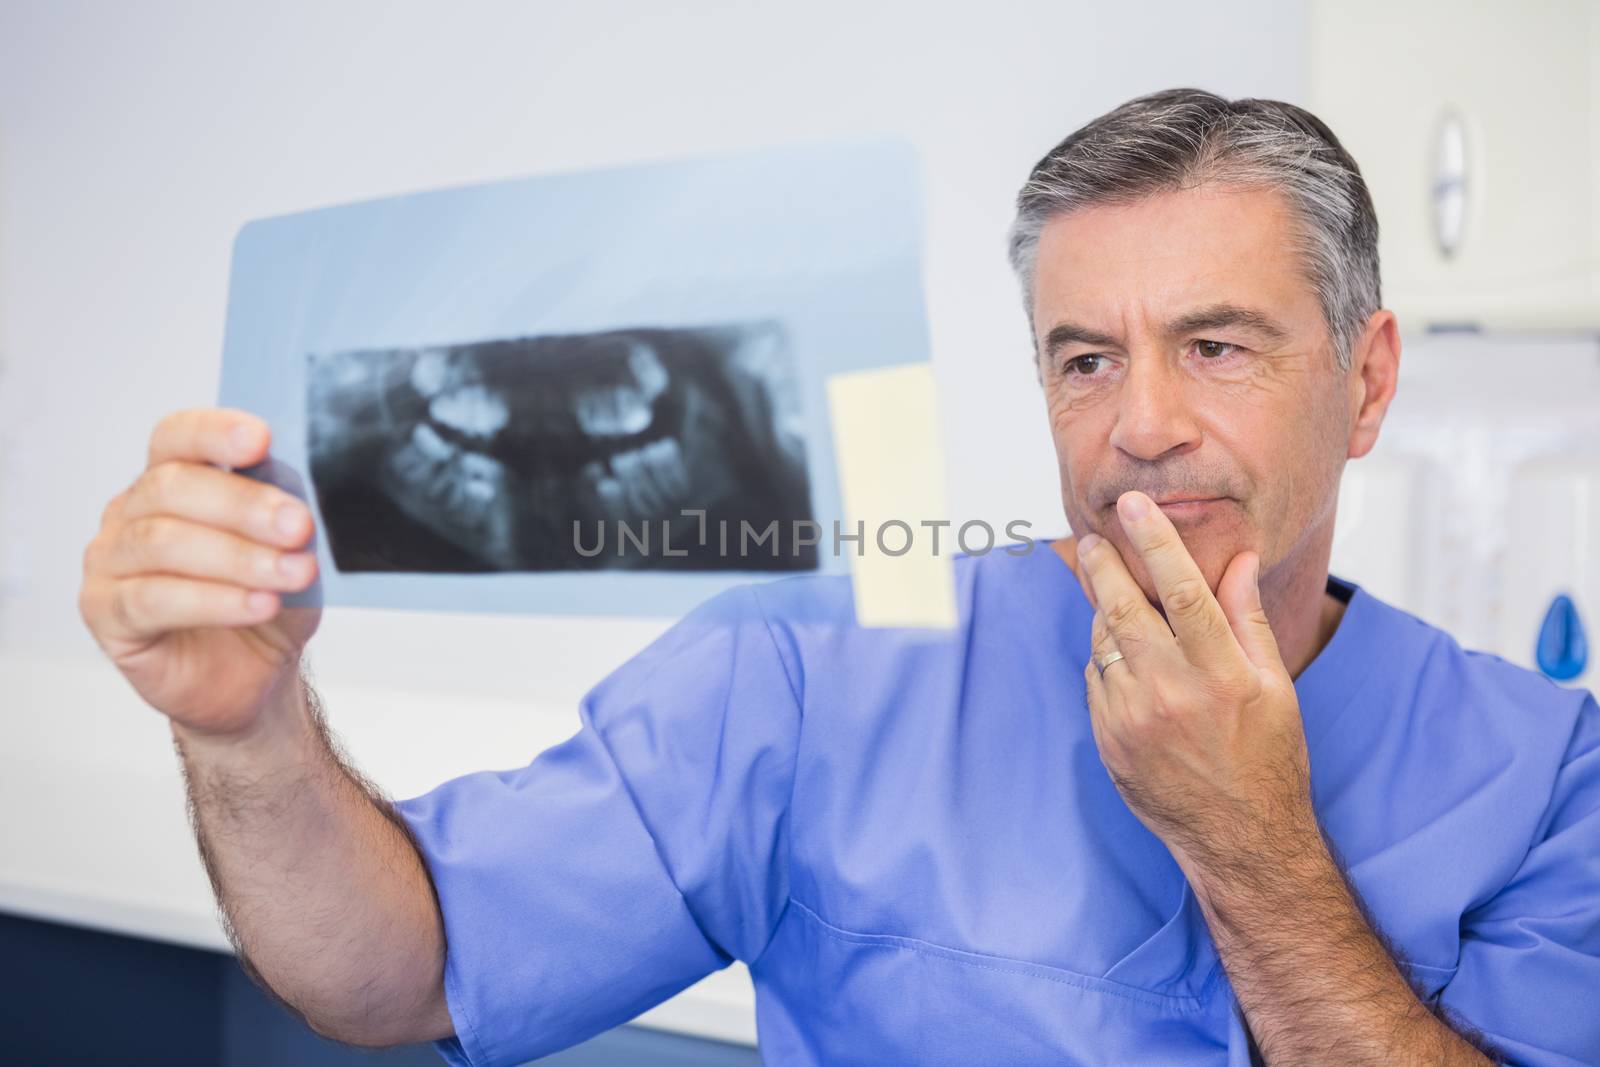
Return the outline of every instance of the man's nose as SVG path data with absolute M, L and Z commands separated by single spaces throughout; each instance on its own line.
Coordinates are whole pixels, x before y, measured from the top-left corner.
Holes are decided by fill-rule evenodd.
M 1169 454 L 1183 454 L 1200 444 L 1200 429 L 1189 408 L 1186 385 L 1181 374 L 1162 356 L 1152 353 L 1133 356 L 1118 392 L 1117 419 L 1109 439 L 1113 446 L 1139 460 L 1155 460 Z

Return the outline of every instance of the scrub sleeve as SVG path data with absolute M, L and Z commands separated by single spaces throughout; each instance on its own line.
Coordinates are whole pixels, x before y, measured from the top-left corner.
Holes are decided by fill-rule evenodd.
M 1537 835 L 1516 873 L 1498 893 L 1463 916 L 1458 971 L 1441 993 L 1440 1004 L 1463 1018 L 1515 1064 L 1524 1067 L 1578 1067 L 1600 1063 L 1600 705 L 1586 695 Z
M 470 773 L 396 806 L 417 841 L 437 893 L 446 935 L 445 993 L 457 1036 L 436 1044 L 446 1061 L 476 1067 L 519 1064 L 580 1042 L 629 1020 L 736 958 L 751 962 L 767 946 L 788 895 L 788 818 L 800 724 L 798 690 L 751 587 L 740 587 L 707 601 L 592 690 L 580 705 L 581 730 L 516 771 Z

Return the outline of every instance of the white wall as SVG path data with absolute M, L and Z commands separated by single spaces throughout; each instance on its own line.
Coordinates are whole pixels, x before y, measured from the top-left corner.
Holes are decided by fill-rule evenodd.
M 433 186 L 837 135 L 898 132 L 915 140 L 929 169 L 926 281 L 957 518 L 1030 518 L 1042 534 L 1062 529 L 1052 455 L 1003 242 L 1012 196 L 1034 160 L 1081 122 L 1142 91 L 1191 83 L 1226 94 L 1304 100 L 1305 5 L 1258 0 L 1154 4 L 670 3 L 10 3 L 0 9 L 0 557 L 0 656 L 93 657 L 74 605 L 82 552 L 104 501 L 138 473 L 149 428 L 168 409 L 212 403 L 218 375 L 230 239 L 252 217 Z M 659 628 L 657 623 L 456 617 L 332 610 L 311 650 L 319 672 L 356 682 L 522 693 L 569 701 Z

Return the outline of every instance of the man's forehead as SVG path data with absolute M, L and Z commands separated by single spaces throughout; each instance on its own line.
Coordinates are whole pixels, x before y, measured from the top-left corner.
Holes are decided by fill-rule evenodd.
M 1130 329 L 1199 326 L 1231 309 L 1245 314 L 1231 316 L 1240 323 L 1281 327 L 1285 333 L 1307 328 L 1320 318 L 1320 308 L 1302 268 L 1293 220 L 1280 194 L 1270 190 L 1206 186 L 1154 195 L 1129 204 L 1095 205 L 1054 218 L 1043 227 L 1037 249 L 1034 301 L 1036 327 L 1042 334 L 1065 322 L 1118 341 Z

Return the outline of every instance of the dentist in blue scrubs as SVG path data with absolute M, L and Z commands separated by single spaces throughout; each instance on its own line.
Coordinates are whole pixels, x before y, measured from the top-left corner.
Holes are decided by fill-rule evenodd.
M 750 965 L 763 1061 L 776 1065 L 991 1064 L 1600 1064 L 1600 715 L 1593 698 L 1481 653 L 1327 573 L 1340 471 L 1371 448 L 1394 393 L 1400 348 L 1394 314 L 1380 309 L 1376 217 L 1358 168 L 1320 121 L 1290 105 L 1175 90 L 1132 101 L 1071 135 L 1037 164 L 1022 191 L 1012 238 L 1074 541 L 957 560 L 961 625 L 944 640 L 857 628 L 843 580 L 808 577 L 737 590 L 709 602 L 588 695 L 580 734 L 515 773 L 472 775 L 400 805 L 437 885 L 449 946 L 445 977 L 458 1063 L 511 1065 L 624 1021 L 736 958 Z
M 473 773 L 391 807 L 334 755 L 318 716 L 277 695 L 220 724 L 216 701 L 157 684 L 135 638 L 184 615 L 154 592 L 111 611 L 127 573 L 90 572 L 85 617 L 142 694 L 173 717 L 208 862 L 248 964 L 322 1032 L 370 1045 L 431 1037 L 452 1064 L 517 1065 L 626 1021 L 737 958 L 750 966 L 763 1062 L 779 1067 L 915 1065 L 1600 1064 L 1600 709 L 1593 698 L 1458 642 L 1327 571 L 1341 470 L 1373 447 L 1395 391 L 1400 347 L 1395 316 L 1380 306 L 1376 213 L 1355 163 L 1321 121 L 1293 105 L 1174 89 L 1133 100 L 1067 136 L 1027 176 L 1011 235 L 1072 537 L 957 560 L 960 625 L 946 636 L 858 628 L 845 579 L 809 576 L 738 588 L 706 603 L 588 693 L 578 734 L 515 771 Z M 264 439 L 230 456 L 220 413 L 164 428 L 152 464 L 259 456 Z M 140 506 L 183 517 L 205 490 L 196 472 L 190 493 L 134 494 L 107 514 L 106 560 Z M 296 778 L 273 767 L 332 767 Z

